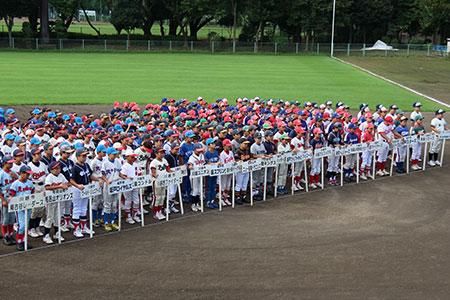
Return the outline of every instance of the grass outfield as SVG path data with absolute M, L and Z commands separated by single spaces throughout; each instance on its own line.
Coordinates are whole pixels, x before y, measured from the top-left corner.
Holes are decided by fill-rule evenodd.
M 108 104 L 115 100 L 136 101 L 142 103 L 159 101 L 162 97 L 185 98 L 193 99 L 200 95 L 211 101 L 221 96 L 234 100 L 237 96 L 292 99 L 317 101 L 334 100 L 341 100 L 354 107 L 363 101 L 373 105 L 380 103 L 387 105 L 395 103 L 404 109 L 409 109 L 412 102 L 419 100 L 423 102 L 425 111 L 435 109 L 436 105 L 416 95 L 364 73 L 349 66 L 323 56 L 285 56 L 239 55 L 179 54 L 142 53 L 138 54 L 125 53 L 119 54 L 91 53 L 65 53 L 1 52 L 0 67 L 0 100 L 3 105 L 34 104 Z

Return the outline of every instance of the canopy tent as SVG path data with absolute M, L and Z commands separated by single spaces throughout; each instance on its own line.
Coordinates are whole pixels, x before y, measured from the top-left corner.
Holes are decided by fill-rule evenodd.
M 364 50 L 367 51 L 373 50 L 388 51 L 396 51 L 399 49 L 394 49 L 393 47 L 388 45 L 382 41 L 380 40 L 379 40 L 371 47 L 365 47 L 360 50 Z

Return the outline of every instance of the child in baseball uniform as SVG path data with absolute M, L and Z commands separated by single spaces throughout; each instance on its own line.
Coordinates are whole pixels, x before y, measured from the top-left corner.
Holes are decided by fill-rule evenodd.
M 360 178 L 364 180 L 367 180 L 367 178 L 372 176 L 370 172 L 371 172 L 372 158 L 372 152 L 367 149 L 362 152 L 361 159 L 360 174 Z M 361 137 L 361 142 L 364 143 L 369 143 L 374 141 L 375 137 L 375 128 L 373 123 L 369 123 L 363 133 Z
M 41 161 L 41 148 L 35 148 L 30 151 L 32 159 L 28 164 L 32 172 L 30 177 L 35 187 L 37 193 L 44 191 L 44 184 L 45 178 L 48 173 L 48 169 L 46 165 Z M 40 237 L 44 235 L 41 230 L 39 225 L 41 221 L 45 214 L 45 207 L 37 207 L 32 209 L 32 213 L 30 218 L 28 235 L 33 238 Z
M 396 165 L 396 169 L 397 173 L 405 173 L 405 171 L 404 162 L 405 162 L 408 149 L 408 146 L 405 144 L 400 144 L 395 150 L 396 155 L 395 157 Z M 402 116 L 399 121 L 400 121 L 399 127 L 398 125 L 395 129 L 395 131 L 404 138 L 409 135 L 409 130 L 407 126 L 408 118 L 404 116 Z
M 103 145 L 99 145 L 96 149 L 97 154 L 95 158 L 90 161 L 89 164 L 92 170 L 94 176 L 98 178 L 102 177 L 102 173 L 101 170 L 103 162 L 106 158 L 105 159 L 106 153 L 106 147 Z M 92 204 L 92 222 L 95 227 L 100 227 L 102 222 L 102 209 L 103 195 L 98 195 L 93 197 Z
M 235 191 L 237 194 L 235 201 L 236 204 L 241 205 L 245 202 L 247 202 L 246 198 L 248 181 L 249 181 L 249 172 L 239 172 L 236 174 L 235 185 Z M 241 138 L 239 141 L 240 145 L 238 149 L 236 150 L 235 155 L 235 161 L 248 161 L 251 157 L 250 153 L 249 148 L 250 141 L 245 138 Z
M 30 195 L 35 193 L 35 188 L 33 182 L 29 178 L 32 172 L 29 166 L 23 165 L 19 170 L 19 175 L 18 179 L 14 181 L 11 185 L 9 190 L 9 194 L 10 198 Z M 17 212 L 16 217 L 17 215 L 18 227 L 16 235 L 17 251 L 25 251 L 25 237 L 24 239 L 25 232 L 25 228 L 28 224 L 29 218 L 31 214 L 31 209 L 27 209 L 27 211 L 22 210 Z M 28 245 L 28 249 L 32 249 L 30 245 Z
M 445 111 L 442 109 L 440 109 L 435 112 L 435 118 L 432 119 L 431 124 L 431 128 L 432 132 L 436 134 L 436 138 L 431 143 L 429 153 L 429 160 L 428 164 L 433 167 L 434 166 L 440 166 L 441 164 L 438 159 L 439 153 L 441 150 L 442 144 L 442 140 L 438 139 L 438 135 L 444 131 L 448 130 L 448 126 L 446 120 L 445 122 L 444 115 Z
M 314 158 L 313 156 L 311 164 L 310 177 L 310 187 L 313 189 L 317 188 L 322 186 L 320 182 L 321 164 L 321 159 L 319 158 Z M 310 141 L 310 145 L 313 150 L 319 149 L 324 147 L 325 141 L 323 137 L 322 136 L 322 130 L 319 128 L 314 128 L 313 133 L 313 137 Z
M 59 150 L 60 154 L 60 158 L 58 161 L 60 164 L 61 172 L 68 182 L 71 180 L 74 163 L 69 157 L 74 153 L 74 149 L 70 145 L 66 144 L 60 146 Z M 60 204 L 62 209 L 64 222 L 61 228 L 61 232 L 68 232 L 70 228 L 75 228 L 71 222 L 71 205 L 72 205 L 71 201 L 65 201 Z M 70 189 L 74 189 L 72 186 Z
M 216 209 L 219 207 L 217 203 L 214 202 L 216 196 L 217 176 L 206 176 L 206 197 L 207 207 L 212 209 Z M 206 141 L 207 150 L 204 155 L 206 163 L 216 165 L 219 163 L 219 155 L 216 149 L 216 141 L 212 138 L 208 138 Z
M 59 162 L 54 161 L 49 164 L 48 169 L 50 170 L 50 174 L 47 175 L 45 179 L 45 190 L 67 190 L 69 186 L 69 183 L 61 172 L 61 166 Z M 65 241 L 63 237 L 59 237 L 58 229 L 58 225 L 60 221 L 58 218 L 58 203 L 52 203 L 47 205 L 46 210 L 46 219 L 44 227 L 45 232 L 43 240 L 46 244 L 52 244 L 53 241 L 50 235 L 51 228 L 54 227 L 54 234 L 53 238 L 57 239 L 61 238 L 61 241 Z
M 224 139 L 222 143 L 223 147 L 223 150 L 220 155 L 220 163 L 226 165 L 224 164 L 229 164 L 234 162 L 235 161 L 233 152 L 231 151 L 232 145 L 230 140 L 228 139 Z M 231 195 L 231 186 L 233 174 L 228 174 L 230 175 L 221 175 L 221 178 L 220 178 L 223 191 L 223 195 L 222 198 L 226 205 L 231 205 L 230 199 Z
M 8 246 L 17 244 L 13 235 L 14 231 L 13 227 L 15 220 L 15 212 L 8 212 L 8 206 L 9 190 L 12 183 L 17 179 L 17 175 L 11 171 L 12 164 L 14 163 L 14 159 L 9 155 L 5 155 L 2 160 L 4 165 L 0 171 L 0 198 L 2 206 L 1 213 L 2 211 L 2 229 L 3 243 Z
M 139 189 L 135 189 L 123 193 L 125 198 L 124 207 L 125 212 L 126 216 L 126 223 L 133 224 L 141 222 L 139 215 L 139 206 L 140 204 Z M 139 168 L 136 164 L 136 160 L 138 155 L 129 149 L 124 152 L 125 160 L 121 168 L 120 174 L 121 173 L 125 179 L 133 179 L 138 176 Z
M 192 202 L 191 207 L 192 211 L 197 212 L 201 210 L 200 199 L 201 194 L 200 189 L 202 188 L 201 183 L 200 177 L 196 177 L 194 178 L 190 178 L 191 194 Z M 192 170 L 194 167 L 201 166 L 205 164 L 205 159 L 203 154 L 204 150 L 203 145 L 197 142 L 194 146 L 194 150 L 192 154 L 188 159 L 187 164 L 188 162 L 188 168 Z
M 337 122 L 330 125 L 330 131 L 327 138 L 328 146 L 334 148 L 342 146 L 344 144 L 341 132 L 342 130 L 342 123 Z M 339 165 L 340 157 L 333 154 L 328 158 L 328 162 L 327 175 L 330 185 L 337 185 L 337 181 L 336 177 L 339 172 Z
M 286 188 L 286 184 L 288 169 L 288 164 L 285 162 L 281 162 L 278 166 L 278 170 L 277 193 L 281 195 L 289 193 L 288 192 Z M 289 138 L 288 134 L 285 133 L 279 136 L 279 142 L 277 148 L 277 153 L 280 154 L 287 153 L 291 151 L 290 140 L 290 136 Z
M 396 135 L 396 133 L 394 130 L 394 122 L 392 116 L 386 116 L 383 120 L 378 126 L 378 131 L 379 139 L 384 140 L 384 145 L 382 149 L 378 150 L 377 155 L 377 163 L 376 167 L 378 176 L 383 176 L 391 174 L 386 171 L 386 162 L 388 158 L 389 146 L 392 142 Z
M 165 150 L 162 148 L 158 148 L 155 153 L 157 157 L 151 161 L 150 166 L 151 177 L 155 180 L 160 176 L 164 175 L 166 172 L 170 172 L 170 168 L 168 163 L 166 159 L 164 158 L 165 154 Z M 163 214 L 164 201 L 167 195 L 167 191 L 166 187 L 160 186 L 155 182 L 154 187 L 154 202 L 152 207 L 154 214 L 154 219 L 159 220 L 163 220 L 167 217 Z
M 72 177 L 69 182 L 74 186 L 74 198 L 72 202 L 73 207 L 72 216 L 72 221 L 74 228 L 73 235 L 78 238 L 84 237 L 84 234 L 91 234 L 91 230 L 87 224 L 87 220 L 88 198 L 81 197 L 81 190 L 83 190 L 85 186 L 89 184 L 93 181 L 98 181 L 99 179 L 92 174 L 92 170 L 86 162 L 89 151 L 84 147 L 77 150 L 76 153 L 77 161 L 74 166 L 72 170 Z
M 120 229 L 116 222 L 116 218 L 118 209 L 119 194 L 109 195 L 106 186 L 103 190 L 103 207 L 104 229 L 108 232 Z M 119 151 L 112 147 L 108 147 L 106 151 L 107 158 L 103 159 L 101 169 L 102 176 L 105 183 L 107 185 L 111 184 L 112 182 L 121 178 L 121 174 L 120 173 L 122 166 L 120 162 L 117 158 Z
M 252 177 L 253 175 L 253 183 L 252 192 L 255 200 L 262 200 L 263 190 L 264 172 L 263 168 L 259 170 L 253 171 Z M 264 158 L 266 155 L 266 150 L 264 145 L 262 142 L 262 135 L 260 132 L 256 132 L 254 135 L 255 142 L 251 145 L 250 150 L 251 155 L 252 159 Z
M 295 137 L 293 138 L 292 139 L 290 143 L 292 151 L 295 153 L 299 152 L 304 150 L 305 142 L 304 133 L 305 135 L 305 130 L 300 126 L 296 127 L 295 128 Z M 304 190 L 303 189 L 302 185 L 301 187 L 301 182 L 304 166 L 304 161 L 300 162 L 298 162 L 294 163 L 294 172 L 293 177 L 294 183 L 293 187 L 294 191 Z
M 344 179 L 347 181 L 351 181 L 354 176 L 353 172 L 354 166 L 355 168 L 356 159 L 358 159 L 358 154 L 354 153 L 356 154 L 352 154 L 346 155 L 345 159 L 345 163 L 343 167 L 344 171 Z M 351 145 L 359 143 L 359 138 L 355 131 L 357 127 L 354 123 L 350 123 L 348 127 L 348 131 L 345 136 L 344 139 L 344 144 L 349 145 Z
M 421 160 L 422 152 L 422 143 L 421 143 L 417 140 L 411 144 L 412 151 L 411 156 L 411 169 L 414 170 L 418 170 L 422 169 L 422 167 L 418 165 Z M 410 135 L 414 135 L 418 138 L 425 133 L 425 128 L 423 125 L 423 116 L 419 115 L 416 115 L 413 126 L 411 128 Z

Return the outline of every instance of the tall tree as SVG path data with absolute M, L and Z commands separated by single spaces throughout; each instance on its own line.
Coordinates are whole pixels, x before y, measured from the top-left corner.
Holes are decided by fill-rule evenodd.
M 424 33 L 432 35 L 432 43 L 438 43 L 444 40 L 450 32 L 450 0 L 421 0 L 420 5 L 421 17 L 420 22 L 423 29 Z M 439 39 L 439 34 L 441 35 Z

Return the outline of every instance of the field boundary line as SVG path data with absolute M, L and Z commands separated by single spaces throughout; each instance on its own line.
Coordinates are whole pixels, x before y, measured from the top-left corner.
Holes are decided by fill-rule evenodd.
M 340 62 L 351 66 L 369 74 L 373 76 L 383 80 L 400 87 L 411 92 L 444 106 L 450 109 L 450 105 L 440 100 L 422 93 L 418 91 L 406 86 L 402 84 L 387 78 L 383 76 L 373 72 L 357 65 L 346 61 L 336 57 L 331 57 L 334 59 Z

